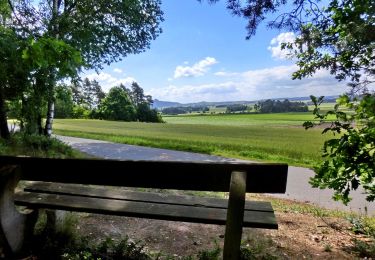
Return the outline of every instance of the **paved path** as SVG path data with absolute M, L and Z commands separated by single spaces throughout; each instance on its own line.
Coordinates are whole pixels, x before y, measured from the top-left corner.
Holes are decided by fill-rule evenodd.
M 153 148 L 123 144 L 113 143 L 102 141 L 62 136 L 58 136 L 59 139 L 76 149 L 91 155 L 108 159 L 148 160 L 195 161 L 238 161 L 240 160 L 202 154 L 169 150 L 165 149 Z M 375 203 L 369 203 L 365 201 L 365 196 L 358 190 L 352 193 L 353 199 L 349 205 L 345 206 L 338 202 L 333 201 L 331 198 L 333 193 L 329 190 L 313 189 L 308 183 L 309 178 L 314 175 L 313 171 L 306 168 L 289 166 L 288 177 L 287 190 L 285 195 L 276 195 L 279 197 L 291 199 L 299 201 L 312 203 L 324 207 L 332 209 L 339 209 L 363 213 L 367 210 L 368 214 L 375 215 Z

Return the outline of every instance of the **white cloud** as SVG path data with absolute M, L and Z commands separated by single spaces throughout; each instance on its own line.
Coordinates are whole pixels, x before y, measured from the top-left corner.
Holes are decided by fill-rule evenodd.
M 269 52 L 270 50 L 273 58 L 282 60 L 289 59 L 292 57 L 292 53 L 290 50 L 286 49 L 281 49 L 282 42 L 283 43 L 294 42 L 294 41 L 296 37 L 294 33 L 292 32 L 284 32 L 286 33 L 281 33 L 276 37 L 271 40 L 270 45 L 268 48 Z
M 191 66 L 181 66 L 181 65 L 176 67 L 174 74 L 174 78 L 189 77 L 193 77 L 202 76 L 209 70 L 211 66 L 217 63 L 218 63 L 216 59 L 212 57 L 206 57 L 206 58 L 198 62 Z M 186 61 L 183 63 L 186 65 Z
M 108 92 L 110 88 L 122 84 L 128 87 L 131 83 L 136 81 L 137 80 L 132 77 L 126 77 L 118 78 L 108 73 L 102 72 L 98 73 L 100 74 L 95 73 L 89 74 L 84 77 L 86 77 L 90 80 L 94 80 L 98 81 L 102 88 L 105 92 Z
M 298 69 L 295 65 L 289 65 L 255 70 L 251 70 L 239 73 L 231 73 L 231 79 L 223 78 L 223 81 L 216 83 L 212 83 L 192 85 L 170 85 L 162 88 L 152 89 L 149 91 L 152 96 L 160 100 L 176 101 L 185 103 L 190 102 L 211 101 L 255 100 L 273 98 L 293 97 L 315 95 L 336 95 L 345 91 L 346 89 L 345 83 L 339 83 L 328 71 L 324 70 L 318 71 L 313 77 L 300 80 L 291 80 L 292 73 Z
M 229 77 L 238 76 L 239 74 L 240 73 L 232 72 L 221 71 L 214 73 L 215 76 L 224 77 Z
M 225 83 L 215 84 L 189 85 L 179 86 L 174 85 L 170 85 L 164 88 L 160 89 L 151 89 L 149 92 L 153 97 L 162 100 L 168 100 L 186 102 L 211 101 L 222 101 L 228 99 L 218 99 L 222 97 L 230 98 L 232 94 L 238 92 L 235 82 L 223 82 Z
M 122 69 L 118 68 L 114 68 L 114 70 L 113 71 L 117 73 L 122 73 L 123 72 Z

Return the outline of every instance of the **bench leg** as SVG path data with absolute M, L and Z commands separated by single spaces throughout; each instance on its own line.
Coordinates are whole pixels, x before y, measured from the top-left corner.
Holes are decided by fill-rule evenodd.
M 11 259 L 24 248 L 25 244 L 33 234 L 33 229 L 37 219 L 37 211 L 27 210 L 21 213 L 17 210 L 14 204 L 14 190 L 17 185 L 21 175 L 19 167 L 14 166 L 5 166 L 0 169 L 0 259 L 2 258 Z
M 240 249 L 242 233 L 242 229 L 244 214 L 244 210 L 246 190 L 246 184 L 247 172 L 232 172 L 231 179 L 229 197 L 227 215 L 226 225 L 224 246 L 223 257 L 224 260 L 238 260 L 240 256 Z

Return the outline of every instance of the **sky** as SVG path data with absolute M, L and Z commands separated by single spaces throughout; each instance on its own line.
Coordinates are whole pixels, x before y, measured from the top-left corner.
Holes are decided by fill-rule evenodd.
M 86 71 L 80 76 L 97 80 L 105 91 L 121 83 L 129 86 L 134 80 L 144 89 L 145 93 L 151 95 L 155 99 L 185 103 L 205 101 L 215 102 L 224 101 L 248 101 L 273 98 L 299 97 L 313 95 L 335 95 L 343 93 L 346 89 L 345 84 L 337 82 L 327 71 L 319 71 L 311 78 L 300 80 L 292 80 L 291 75 L 297 68 L 284 51 L 279 50 L 281 42 L 290 41 L 296 36 L 291 32 L 268 29 L 265 24 L 260 26 L 255 36 L 246 41 L 246 20 L 231 15 L 225 7 L 225 0 L 213 5 L 204 2 L 200 3 L 196 0 L 163 0 L 161 7 L 164 13 L 164 21 L 161 25 L 163 32 L 144 53 L 124 57 L 122 61 L 106 67 L 98 74 L 93 71 Z

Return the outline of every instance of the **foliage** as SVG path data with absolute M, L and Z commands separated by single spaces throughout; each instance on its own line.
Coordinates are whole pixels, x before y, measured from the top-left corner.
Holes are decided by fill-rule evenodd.
M 100 243 L 93 243 L 90 237 L 83 236 L 78 233 L 76 228 L 78 221 L 78 217 L 76 214 L 66 213 L 62 222 L 58 222 L 58 225 L 51 225 L 47 219 L 47 214 L 40 214 L 34 233 L 34 238 L 30 246 L 30 252 L 32 256 L 38 259 L 116 259 L 152 259 L 144 251 L 144 247 L 139 242 L 137 243 L 132 242 L 127 236 L 116 241 L 108 237 Z
M 76 105 L 82 105 L 86 107 L 90 110 L 97 108 L 105 97 L 106 96 L 98 82 L 95 80 L 90 81 L 88 78 L 85 78 L 81 87 L 82 91 L 81 92 L 81 103 Z
M 276 14 L 276 18 L 268 21 L 268 26 L 272 28 L 290 30 L 297 33 L 296 41 L 289 43 L 284 43 L 282 47 L 291 50 L 297 60 L 298 70 L 293 75 L 294 80 L 310 76 L 321 69 L 327 69 L 339 80 L 348 79 L 355 90 L 364 89 L 370 84 L 374 83 L 375 61 L 375 6 L 372 1 L 364 0 L 331 0 L 326 3 L 322 3 L 318 0 L 298 0 L 294 1 L 282 0 L 251 0 L 247 1 L 227 0 L 227 7 L 234 15 L 244 17 L 247 21 L 248 40 L 254 35 L 261 22 L 267 19 L 267 15 Z M 220 0 L 206 0 L 212 4 Z
M 19 33 L 31 37 L 38 38 L 41 36 L 56 38 L 56 36 L 67 44 L 80 51 L 86 66 L 93 68 L 99 68 L 104 64 L 108 64 L 118 61 L 123 57 L 131 53 L 138 53 L 146 49 L 152 40 L 156 38 L 161 32 L 159 25 L 162 20 L 162 13 L 160 9 L 160 2 L 157 0 L 136 1 L 102 0 L 93 2 L 88 0 L 68 1 L 41 0 L 37 5 L 28 1 L 12 1 L 12 7 L 14 18 L 10 21 L 12 27 L 16 28 Z
M 139 86 L 137 82 L 133 82 L 131 85 L 131 89 L 130 90 L 123 87 L 129 94 L 133 104 L 135 106 L 136 110 L 136 115 L 137 121 L 146 122 L 163 122 L 160 116 L 155 109 L 151 109 L 151 107 L 153 103 L 152 97 L 149 95 L 145 95 L 143 89 Z
M 114 87 L 110 89 L 108 95 L 104 99 L 100 107 L 100 115 L 104 118 L 110 120 L 133 121 L 135 121 L 136 117 L 136 109 L 132 103 L 129 96 L 127 91 L 120 87 Z
M 359 255 L 358 256 L 364 259 L 371 259 L 375 257 L 375 242 L 366 242 L 356 239 L 353 240 L 354 244 L 354 245 L 350 250 L 355 252 Z
M 72 93 L 70 89 L 67 86 L 63 85 L 59 85 L 56 87 L 55 112 L 55 117 L 58 118 L 71 118 L 73 113 L 73 106 Z
M 190 113 L 200 113 L 200 112 L 204 113 L 209 111 L 209 108 L 206 106 L 186 106 L 182 107 L 169 107 L 162 109 L 162 113 L 164 114 L 171 115 L 176 115 Z
M 221 249 L 217 242 L 215 240 L 216 244 L 216 245 L 214 249 L 210 250 L 200 251 L 197 256 L 199 260 L 214 260 L 219 259 L 221 253 Z
M 307 112 L 308 110 L 308 106 L 303 102 L 291 102 L 287 99 L 286 99 L 282 101 L 278 100 L 273 100 L 269 99 L 264 101 L 259 101 L 254 108 L 257 112 L 264 113 L 272 113 L 293 112 Z
M 87 78 L 82 81 L 77 81 L 70 85 L 65 87 L 59 86 L 56 89 L 56 118 L 69 118 L 98 119 L 147 122 L 164 122 L 155 109 L 151 109 L 152 101 L 152 97 L 144 95 L 143 90 L 136 82 L 132 82 L 132 88 L 128 89 L 122 84 L 109 90 L 108 95 L 104 93 L 98 82 L 94 80 L 92 82 Z
M 22 51 L 24 44 L 13 31 L 6 28 L 0 24 L 0 134 L 2 138 L 9 138 L 9 131 L 7 121 L 7 109 L 8 109 L 6 100 L 13 101 L 20 98 L 22 91 L 28 86 L 27 69 L 21 57 Z M 0 12 L 0 17 L 4 11 L 1 7 Z
M 272 260 L 279 259 L 279 257 L 276 253 L 274 247 L 275 247 L 275 243 L 269 237 L 268 239 L 261 237 L 259 235 L 255 238 L 248 238 L 246 247 L 242 246 L 241 248 L 241 252 L 240 259 L 245 260 L 257 260 L 255 259 Z
M 339 135 L 339 138 L 327 140 L 324 144 L 323 149 L 323 155 L 325 159 L 322 164 L 316 167 L 316 176 L 311 179 L 311 184 L 315 187 L 335 189 L 334 200 L 341 200 L 346 204 L 350 201 L 349 194 L 351 190 L 355 190 L 361 185 L 366 192 L 368 201 L 374 201 L 375 197 L 375 94 L 366 94 L 359 97 L 355 97 L 351 99 L 348 95 L 343 95 L 338 99 L 334 110 L 322 114 L 319 109 L 319 105 L 323 102 L 323 97 L 317 98 L 312 96 L 312 100 L 315 105 L 314 114 L 321 123 L 325 123 L 328 115 L 334 115 L 336 120 L 323 130 L 323 133 L 331 132 Z M 344 106 L 352 110 L 352 113 L 347 113 L 339 110 L 339 106 Z M 303 125 L 307 128 L 313 127 L 315 123 L 307 122 Z
M 18 98 L 20 94 L 27 84 L 27 79 L 26 68 L 22 58 L 22 51 L 25 46 L 25 43 L 17 37 L 17 35 L 11 30 L 4 28 L 0 26 L 0 86 L 4 91 L 4 98 L 7 100 L 13 100 Z
M 247 105 L 235 104 L 233 105 L 228 105 L 226 108 L 226 113 L 240 112 L 244 112 L 248 109 Z
M 329 3 L 327 8 L 321 11 L 319 15 L 314 22 L 303 24 L 300 29 L 300 35 L 296 40 L 294 44 L 288 44 L 284 47 L 294 48 L 299 70 L 293 74 L 293 78 L 300 79 L 304 77 L 310 76 L 320 69 L 328 69 L 339 81 L 348 79 L 353 91 L 366 91 L 366 87 L 370 84 L 374 83 L 375 61 L 375 6 L 371 1 L 363 0 L 341 1 L 334 0 Z
M 367 193 L 367 200 L 373 201 L 375 197 L 374 167 L 374 109 L 373 94 L 369 93 L 368 86 L 373 87 L 375 82 L 375 6 L 373 1 L 363 0 L 332 0 L 322 4 L 317 0 L 298 0 L 294 1 L 280 0 L 252 0 L 246 1 L 228 0 L 227 5 L 233 14 L 248 18 L 248 38 L 254 34 L 259 24 L 266 18 L 266 14 L 279 12 L 277 18 L 268 24 L 274 28 L 291 30 L 297 33 L 296 39 L 292 42 L 282 44 L 282 49 L 289 49 L 291 57 L 295 58 L 298 69 L 292 76 L 293 79 L 300 79 L 311 76 L 322 70 L 327 70 L 340 81 L 346 81 L 351 88 L 350 95 L 361 94 L 365 95 L 362 100 L 350 100 L 347 95 L 340 99 L 339 105 L 345 105 L 354 110 L 354 117 L 336 109 L 325 115 L 334 115 L 338 118 L 331 127 L 326 128 L 324 132 L 343 133 L 340 138 L 327 141 L 322 149 L 325 160 L 317 169 L 317 173 L 310 183 L 315 187 L 335 189 L 334 199 L 349 203 L 349 191 L 362 185 Z M 316 106 L 314 113 L 319 119 L 325 119 Z M 306 122 L 305 126 L 312 127 L 312 123 Z M 351 126 L 354 120 L 357 126 Z M 209 0 L 209 2 L 216 2 L 219 0 Z M 316 104 L 322 100 L 315 100 Z
M 90 117 L 91 111 L 84 107 L 85 106 L 73 105 L 72 114 L 72 118 L 83 119 L 89 119 Z
M 352 231 L 356 234 L 363 234 L 367 236 L 371 237 L 375 239 L 375 218 L 373 217 L 374 218 L 363 216 L 352 216 L 348 218 L 349 221 L 352 225 Z
M 154 109 L 150 109 L 150 105 L 146 103 L 140 103 L 137 107 L 137 120 L 141 122 L 157 122 L 162 123 L 163 121 L 163 120 L 160 114 Z
M 0 91 L 0 129 L 2 134 L 7 132 L 5 100 L 15 99 L 22 100 L 21 126 L 29 133 L 51 134 L 54 103 L 55 86 L 58 81 L 70 77 L 75 77 L 82 64 L 87 68 L 101 69 L 102 65 L 114 62 L 131 53 L 138 53 L 148 48 L 151 41 L 157 37 L 161 32 L 159 25 L 162 20 L 162 14 L 159 0 L 135 1 L 103 0 L 94 2 L 85 0 L 73 1 L 45 0 L 35 2 L 21 0 L 23 1 L 1 1 L 0 6 L 0 35 L 4 31 L 8 31 L 14 34 L 13 38 L 0 37 L 0 41 L 7 40 L 4 50 L 11 54 L 20 60 L 22 56 L 26 69 L 20 79 L 27 78 L 26 82 L 19 84 L 23 87 L 21 96 L 12 93 L 11 98 Z M 8 79 L 18 79 L 10 67 L 18 62 L 4 54 L 7 69 L 2 71 L 9 73 Z M 44 132 L 41 125 L 42 112 L 47 112 L 46 124 Z M 88 103 L 90 109 L 97 105 L 90 101 Z M 20 48 L 16 39 L 20 41 L 24 46 Z M 21 50 L 22 54 L 16 51 Z
M 53 74 L 49 74 L 49 77 L 54 77 L 50 80 L 56 81 L 68 77 L 76 77 L 78 72 L 77 70 L 82 64 L 82 60 L 80 52 L 68 44 L 61 40 L 47 37 L 42 37 L 36 40 L 30 39 L 28 46 L 23 50 L 22 57 L 24 61 L 29 67 L 32 75 L 49 70 L 54 70 Z
M 80 154 L 75 151 L 70 147 L 62 142 L 54 138 L 48 138 L 44 136 L 34 135 L 28 135 L 21 133 L 16 133 L 11 135 L 9 139 L 0 141 L 0 154 L 7 155 L 22 155 L 42 157 L 52 157 L 65 158 L 82 157 L 82 154 Z
M 26 89 L 24 93 L 22 102 L 24 107 L 21 114 L 22 129 L 30 134 L 42 134 L 42 119 L 43 107 L 54 100 L 54 87 L 56 82 L 65 78 L 69 77 L 73 78 L 77 76 L 79 69 L 82 64 L 82 60 L 80 52 L 63 41 L 50 37 L 42 36 L 36 40 L 32 38 L 28 39 L 28 43 L 22 54 L 22 58 L 27 67 L 29 80 L 31 84 L 30 88 Z M 52 108 L 48 107 L 47 113 L 50 114 Z

